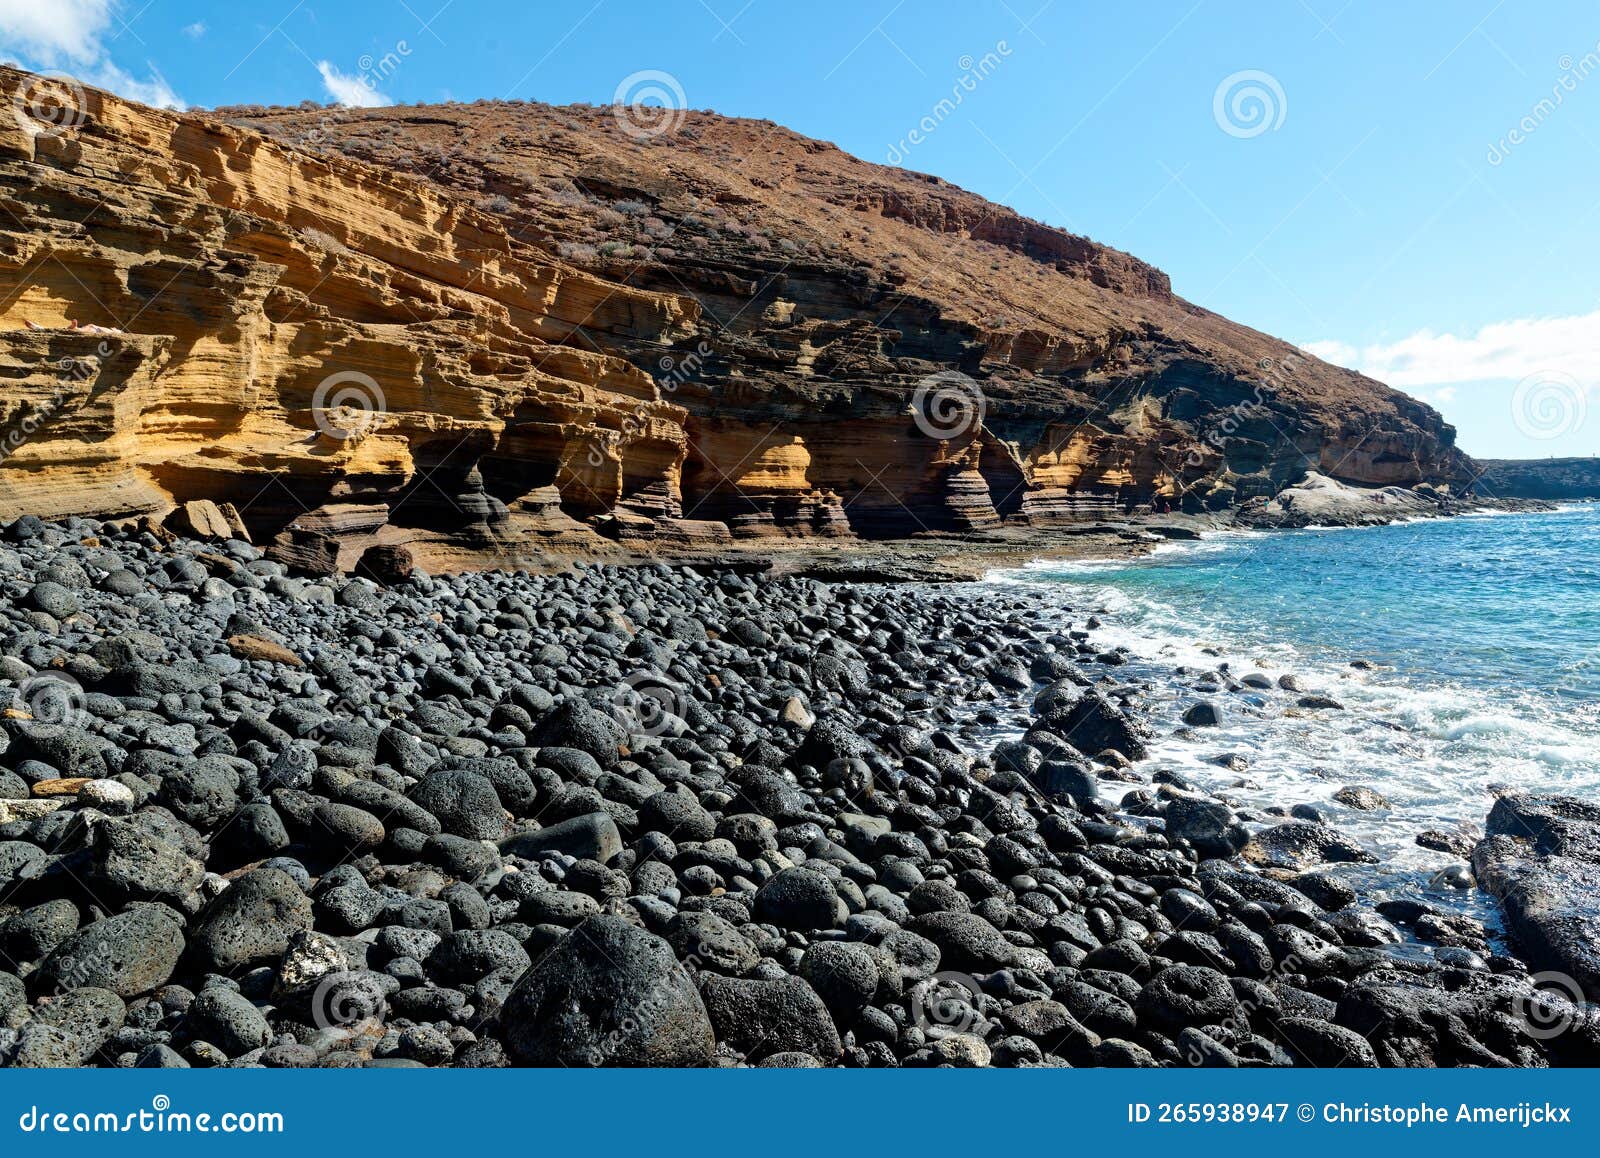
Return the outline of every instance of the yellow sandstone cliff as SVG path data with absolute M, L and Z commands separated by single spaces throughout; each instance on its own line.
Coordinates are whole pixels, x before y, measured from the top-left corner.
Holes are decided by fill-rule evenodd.
M 706 141 L 753 125 L 694 113 L 699 132 L 647 148 L 608 131 L 601 109 L 552 123 L 544 106 L 447 106 L 433 120 L 495 144 L 496 168 L 464 145 L 451 164 L 422 166 L 422 110 L 234 110 L 231 119 L 159 111 L 70 83 L 2 69 L 0 87 L 15 115 L 0 122 L 0 516 L 158 517 L 197 499 L 232 504 L 249 533 L 306 566 L 350 566 L 370 544 L 407 544 L 429 567 L 527 563 L 543 547 L 602 553 L 609 541 L 667 547 L 781 536 L 875 537 L 1057 522 L 1155 501 L 1214 506 L 1274 488 L 1310 465 L 1353 481 L 1411 482 L 1452 476 L 1464 460 L 1431 410 L 1175 299 L 1163 275 L 1133 258 L 1016 217 L 936 182 L 865 164 L 813 141 L 736 164 Z M 488 185 L 553 165 L 611 193 L 537 203 L 483 195 Z M 587 246 L 586 213 L 642 222 L 679 236 L 640 259 Z M 790 253 L 747 224 L 768 218 L 825 235 Z M 692 207 L 709 199 L 737 219 L 696 236 Z M 1033 317 L 980 317 L 985 299 L 1038 302 Z M 953 274 L 937 265 L 945 244 L 968 247 Z M 361 134 L 375 131 L 397 149 L 372 157 Z M 966 259 L 975 245 L 992 258 L 987 273 Z

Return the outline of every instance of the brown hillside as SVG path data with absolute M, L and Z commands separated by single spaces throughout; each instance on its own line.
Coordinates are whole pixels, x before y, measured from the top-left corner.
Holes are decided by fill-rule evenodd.
M 708 353 L 692 373 L 662 374 L 660 351 L 599 340 L 672 385 L 691 413 L 691 474 L 702 422 L 713 478 L 731 409 L 754 424 L 734 389 L 803 408 L 830 385 L 891 389 L 896 404 L 928 372 L 957 368 L 977 379 L 986 403 L 985 429 L 1002 445 L 989 456 L 1027 477 L 1025 508 L 1076 506 L 1180 494 L 1211 504 L 1272 490 L 1311 467 L 1353 482 L 1387 484 L 1453 477 L 1463 465 L 1450 428 L 1422 403 L 1174 297 L 1166 275 L 1133 257 L 1028 219 L 930 176 L 874 165 L 773 124 L 689 111 L 638 131 L 631 110 L 487 103 L 371 110 L 226 110 L 223 115 L 276 136 L 401 170 L 466 195 L 509 222 L 512 235 L 617 282 L 693 297 L 702 307 Z M 807 479 L 772 479 L 775 453 L 745 438 L 733 460 L 746 458 L 736 495 L 706 503 L 726 516 L 760 490 L 859 489 L 860 473 L 807 456 Z M 949 502 L 908 477 L 895 488 L 925 521 L 938 524 Z M 799 439 L 818 422 L 849 442 L 831 415 L 784 412 L 785 430 Z M 857 457 L 876 468 L 883 462 L 880 431 L 863 434 Z

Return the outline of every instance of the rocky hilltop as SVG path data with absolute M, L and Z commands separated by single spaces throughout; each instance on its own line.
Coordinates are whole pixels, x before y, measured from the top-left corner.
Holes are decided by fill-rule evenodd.
M 17 116 L 0 129 L 0 366 L 4 372 L 0 516 L 159 516 L 199 499 L 233 506 L 226 517 L 285 558 L 312 568 L 347 567 L 374 544 L 415 555 L 431 568 L 526 562 L 541 546 L 584 553 L 770 544 L 781 539 L 893 539 L 921 532 L 1048 527 L 1152 502 L 1199 511 L 1273 494 L 1311 468 L 1344 482 L 1380 486 L 1452 481 L 1470 473 L 1449 426 L 1424 404 L 1181 300 L 1160 272 L 1132 257 L 1029 220 L 931 177 L 872 165 L 773 125 L 692 112 L 643 127 L 625 110 L 496 103 L 389 109 L 230 109 L 214 115 L 173 114 L 7 69 L 0 76 Z

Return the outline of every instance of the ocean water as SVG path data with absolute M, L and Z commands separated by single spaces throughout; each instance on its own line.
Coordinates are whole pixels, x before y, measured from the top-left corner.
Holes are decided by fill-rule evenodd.
M 1098 612 L 1097 643 L 1127 646 L 1133 659 L 1115 674 L 1147 685 L 1159 737 L 1142 771 L 1173 767 L 1204 787 L 1257 807 L 1313 803 L 1385 861 L 1375 869 L 1345 869 L 1365 890 L 1395 894 L 1440 891 L 1429 879 L 1461 858 L 1416 847 L 1414 837 L 1425 828 L 1479 834 L 1498 785 L 1600 797 L 1600 506 L 1582 506 L 1548 513 L 1431 520 L 1374 528 L 1216 534 L 1198 542 L 1169 544 L 1143 559 L 1095 563 L 1041 563 L 990 578 L 1069 608 L 1075 626 Z M 1297 695 L 1277 690 L 1209 695 L 1225 707 L 1222 728 L 1183 730 L 1180 715 L 1202 696 L 1191 677 L 1222 663 L 1233 676 L 1294 674 L 1306 689 L 1338 698 L 1345 711 L 1287 712 Z M 1389 799 L 1390 809 L 1362 813 L 1331 801 L 1335 791 L 1350 783 L 1371 786 Z M 1242 772 L 1219 766 L 1215 758 L 1231 754 L 1249 761 Z M 1470 909 L 1482 901 L 1458 896 L 1454 904 Z M 1351 660 L 1369 660 L 1373 670 L 1353 668 Z

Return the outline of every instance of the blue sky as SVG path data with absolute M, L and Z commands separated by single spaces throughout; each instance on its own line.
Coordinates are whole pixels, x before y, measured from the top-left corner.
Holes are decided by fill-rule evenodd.
M 0 0 L 0 55 L 148 99 L 196 106 L 336 100 L 383 103 L 507 97 L 609 103 L 623 78 L 645 69 L 671 73 L 691 107 L 778 121 L 867 158 L 931 172 L 1044 220 L 1130 251 L 1170 272 L 1176 291 L 1200 304 L 1385 379 L 1441 408 L 1475 455 L 1600 454 L 1600 13 L 1590 1 L 1192 0 L 1108 4 L 1066 0 L 828 0 L 802 5 L 776 0 L 524 0 L 514 3 L 431 0 L 262 0 L 247 6 L 160 0 Z M 937 107 L 960 87 L 959 105 Z

